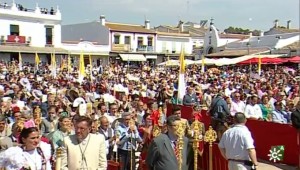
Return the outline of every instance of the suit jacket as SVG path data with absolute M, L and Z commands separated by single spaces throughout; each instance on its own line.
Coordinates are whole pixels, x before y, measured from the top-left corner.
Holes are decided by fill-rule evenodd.
M 150 170 L 178 170 L 179 168 L 178 161 L 175 154 L 174 150 L 171 145 L 171 141 L 167 135 L 163 133 L 154 139 L 150 145 L 147 155 L 146 159 L 146 163 L 149 169 Z M 187 170 L 188 168 L 188 149 L 189 151 L 188 142 L 188 138 L 184 137 L 184 144 L 182 152 L 182 168 L 183 170 Z
M 106 149 L 104 136 L 99 134 L 89 134 L 85 140 L 87 141 L 79 143 L 78 142 L 76 135 L 71 135 L 64 138 L 64 145 L 66 150 L 65 151 L 62 155 L 62 168 L 60 169 L 69 170 L 77 170 L 81 168 L 83 164 L 83 166 L 88 168 L 88 170 L 106 170 L 107 166 Z M 83 154 L 85 158 L 85 161 L 82 157 Z

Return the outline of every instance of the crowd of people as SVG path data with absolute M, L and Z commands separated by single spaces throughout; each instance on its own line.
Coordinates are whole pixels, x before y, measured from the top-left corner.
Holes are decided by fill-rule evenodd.
M 196 65 L 188 66 L 186 70 L 186 93 L 182 99 L 178 98 L 178 68 L 168 67 L 151 67 L 144 63 L 138 68 L 131 68 L 116 62 L 104 67 L 94 67 L 93 71 L 90 76 L 88 68 L 86 77 L 81 79 L 77 68 L 60 68 L 54 76 L 49 66 L 40 66 L 38 71 L 34 65 L 24 65 L 21 69 L 16 61 L 9 64 L 0 63 L 0 97 L 1 101 L 0 122 L 0 168 L 13 169 L 25 169 L 47 170 L 54 169 L 57 149 L 63 148 L 62 155 L 61 168 L 73 170 L 78 169 L 107 169 L 107 161 L 121 162 L 122 170 L 136 169 L 136 152 L 141 152 L 141 157 L 151 169 L 176 169 L 176 156 L 168 157 L 175 146 L 172 142 L 176 140 L 174 128 L 178 120 L 186 122 L 187 128 L 196 119 L 190 120 L 182 119 L 180 115 L 189 113 L 181 113 L 179 107 L 173 107 L 172 116 L 167 118 L 167 104 L 192 106 L 195 110 L 194 117 L 201 121 L 201 115 L 197 114 L 200 109 L 207 109 L 211 116 L 213 128 L 217 131 L 220 142 L 220 148 L 225 148 L 228 144 L 222 139 L 222 135 L 232 123 L 244 124 L 246 119 L 253 119 L 261 121 L 270 121 L 278 123 L 291 123 L 291 113 L 299 100 L 298 70 L 294 68 L 265 66 L 261 75 L 255 74 L 254 67 L 240 66 L 207 69 L 204 73 L 200 73 L 201 68 Z M 154 139 L 153 130 L 154 125 L 162 126 L 161 135 Z M 185 169 L 192 164 L 188 158 L 189 151 L 184 151 Z M 163 149 L 165 141 L 171 151 L 166 153 Z M 254 149 L 248 135 L 247 148 Z M 224 151 L 224 155 L 229 153 Z

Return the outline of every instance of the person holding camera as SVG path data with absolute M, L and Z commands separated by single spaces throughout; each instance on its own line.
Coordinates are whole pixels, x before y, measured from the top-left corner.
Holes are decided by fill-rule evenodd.
M 221 139 L 219 143 L 219 148 L 222 155 L 227 161 L 228 159 L 228 169 L 231 170 L 255 170 L 258 165 L 254 143 L 254 141 L 248 128 L 245 126 L 246 122 L 246 117 L 244 113 L 238 112 L 237 112 L 234 117 L 234 121 L 235 123 L 233 127 L 229 129 L 223 134 Z

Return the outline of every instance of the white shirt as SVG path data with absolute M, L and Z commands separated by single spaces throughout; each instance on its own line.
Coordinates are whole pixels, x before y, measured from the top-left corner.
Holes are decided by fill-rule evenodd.
M 236 114 L 234 113 L 241 112 L 243 113 L 245 110 L 245 103 L 242 101 L 237 102 L 233 101 L 232 100 L 230 111 L 231 115 L 233 116 Z
M 254 118 L 259 119 L 257 118 L 262 118 L 262 112 L 260 106 L 258 104 L 252 105 L 248 104 L 247 106 L 246 104 L 245 113 L 246 118 L 252 118 L 250 117 Z
M 236 125 L 229 129 L 223 134 L 221 139 L 219 143 L 219 148 L 225 148 L 226 157 L 227 159 L 246 160 L 250 160 L 248 150 L 249 149 L 255 148 L 254 145 L 254 141 L 248 128 L 244 125 Z
M 110 153 L 109 152 L 109 148 L 110 144 L 109 146 L 109 140 L 105 140 L 106 148 L 106 154 Z M 103 135 L 105 139 L 106 139 L 106 138 L 108 135 L 108 130 L 106 130 L 106 131 L 101 128 L 99 129 L 106 135 Z M 114 132 L 112 129 L 112 136 L 114 136 Z M 100 135 L 102 135 L 101 133 Z

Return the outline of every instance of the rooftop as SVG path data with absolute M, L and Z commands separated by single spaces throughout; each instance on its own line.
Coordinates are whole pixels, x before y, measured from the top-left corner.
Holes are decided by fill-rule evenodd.
M 249 52 L 248 49 L 226 49 L 223 51 L 219 52 L 206 55 L 208 57 L 215 57 L 219 58 L 226 57 L 236 57 L 241 56 L 254 54 L 261 53 L 269 51 L 269 49 L 267 48 L 249 48 Z
M 155 34 L 155 31 L 151 29 L 146 29 L 144 25 L 125 24 L 121 23 L 106 22 L 105 25 L 107 27 L 111 30 L 114 31 L 126 32 L 141 33 Z

